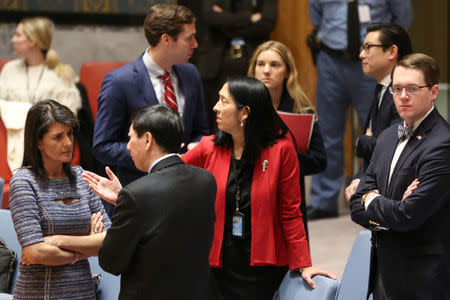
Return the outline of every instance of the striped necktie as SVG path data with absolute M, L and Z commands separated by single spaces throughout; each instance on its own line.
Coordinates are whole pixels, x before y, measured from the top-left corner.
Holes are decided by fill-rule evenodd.
M 176 111 L 178 111 L 178 108 L 175 93 L 174 88 L 170 80 L 170 76 L 169 72 L 165 72 L 162 76 L 164 84 L 164 93 L 163 98 L 164 96 L 164 102 L 169 106 Z

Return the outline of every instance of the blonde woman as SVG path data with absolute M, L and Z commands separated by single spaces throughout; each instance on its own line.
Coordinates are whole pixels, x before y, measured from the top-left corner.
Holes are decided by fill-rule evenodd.
M 281 111 L 297 113 L 316 113 L 310 101 L 303 91 L 298 81 L 297 71 L 291 51 L 282 43 L 275 41 L 268 41 L 258 46 L 253 55 L 250 64 L 248 72 L 248 76 L 257 78 L 266 85 L 270 92 L 272 103 L 275 109 Z M 317 121 L 313 127 L 312 135 L 308 151 L 304 153 L 298 152 L 297 154 L 300 165 L 301 202 L 300 209 L 303 215 L 303 221 L 306 233 L 308 234 L 307 223 L 307 213 L 305 201 L 304 184 L 304 176 L 321 172 L 326 168 L 327 160 L 323 143 Z
M 51 47 L 54 25 L 52 21 L 44 17 L 25 18 L 17 25 L 15 33 L 11 41 L 15 50 L 15 54 L 19 58 L 5 64 L 0 74 L 0 114 L 7 130 L 8 140 L 8 163 L 11 171 L 20 167 L 23 154 L 23 135 L 26 115 L 29 108 L 36 103 L 44 99 L 51 98 L 70 108 L 75 114 L 81 107 L 81 97 L 75 85 L 75 74 L 71 67 L 60 62 L 56 53 Z

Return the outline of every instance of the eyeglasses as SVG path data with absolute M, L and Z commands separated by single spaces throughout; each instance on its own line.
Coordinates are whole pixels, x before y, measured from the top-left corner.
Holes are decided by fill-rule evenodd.
M 361 45 L 360 50 L 360 52 L 363 51 L 367 54 L 369 53 L 371 48 L 374 47 L 387 47 L 391 45 L 379 44 L 367 44 L 365 45 Z
M 425 85 L 421 86 L 415 85 L 411 85 L 406 87 L 397 86 L 393 86 L 389 88 L 390 93 L 394 95 L 401 95 L 403 91 L 404 89 L 408 95 L 415 95 L 420 93 L 420 89 L 427 87 L 430 87 L 430 85 Z

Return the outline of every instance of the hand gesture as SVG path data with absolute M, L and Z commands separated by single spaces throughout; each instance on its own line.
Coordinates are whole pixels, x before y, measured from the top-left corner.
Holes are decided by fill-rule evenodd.
M 312 267 L 308 267 L 303 270 L 301 275 L 302 275 L 303 280 L 304 280 L 309 284 L 312 289 L 314 289 L 316 286 L 313 280 L 312 279 L 314 276 L 319 275 L 325 276 L 330 278 L 333 279 L 337 280 L 337 278 L 335 274 L 329 272 L 318 268 Z
M 109 178 L 109 179 L 98 175 L 92 172 L 88 171 L 84 171 L 82 175 L 83 177 L 83 181 L 100 197 L 111 204 L 116 205 L 118 194 L 122 188 L 122 186 L 120 182 L 113 172 L 111 171 L 109 167 L 106 167 L 105 170 Z

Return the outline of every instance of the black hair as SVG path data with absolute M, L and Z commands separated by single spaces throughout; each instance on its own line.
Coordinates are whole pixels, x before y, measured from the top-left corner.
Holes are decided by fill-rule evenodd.
M 367 28 L 367 32 L 378 32 L 380 33 L 379 37 L 380 43 L 384 45 L 383 50 L 384 51 L 393 45 L 396 45 L 398 49 L 398 61 L 402 59 L 405 56 L 412 53 L 412 46 L 411 41 L 408 34 L 404 28 L 399 25 L 390 23 L 372 23 Z
M 160 146 L 162 150 L 168 153 L 176 153 L 179 151 L 184 135 L 183 123 L 179 114 L 168 106 L 164 104 L 155 104 L 146 106 L 136 111 L 132 116 L 131 121 L 133 128 L 140 138 L 145 132 L 150 132 L 158 145 Z
M 56 123 L 60 123 L 71 126 L 75 133 L 79 129 L 79 124 L 76 116 L 70 109 L 54 100 L 49 99 L 38 102 L 31 107 L 27 114 L 24 138 L 24 154 L 22 163 L 22 167 L 30 168 L 35 175 L 38 181 L 45 185 L 48 183 L 49 178 L 46 170 L 43 164 L 42 156 L 41 152 L 38 148 L 38 144 L 47 132 L 50 126 Z M 70 166 L 70 163 L 63 163 L 63 170 L 71 184 L 75 185 L 76 181 L 76 177 Z
M 242 109 L 247 105 L 249 108 L 249 114 L 246 120 L 244 129 L 245 145 L 243 156 L 247 162 L 254 163 L 258 157 L 262 149 L 271 146 L 276 143 L 276 139 L 283 137 L 289 130 L 278 114 L 275 110 L 272 103 L 270 93 L 265 84 L 255 78 L 245 77 L 240 77 L 236 78 L 231 78 L 227 81 L 230 93 L 234 100 L 238 109 Z M 221 146 L 228 148 L 233 148 L 233 142 L 230 134 L 220 130 L 216 135 L 214 139 L 215 144 Z

